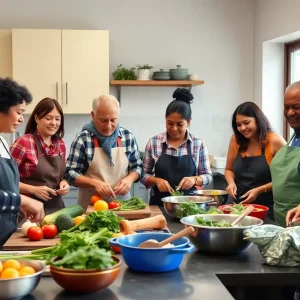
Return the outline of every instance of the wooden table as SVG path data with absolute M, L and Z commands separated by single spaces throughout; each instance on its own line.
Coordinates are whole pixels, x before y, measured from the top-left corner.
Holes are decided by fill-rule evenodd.
M 56 244 L 60 241 L 59 237 L 52 239 L 43 239 L 39 241 L 31 241 L 26 237 L 24 237 L 20 231 L 15 231 L 12 235 L 3 246 L 3 250 L 8 251 L 26 251 L 43 248 L 48 247 L 50 247 Z M 150 206 L 151 213 L 151 217 L 158 215 L 162 213 L 159 207 L 157 206 Z

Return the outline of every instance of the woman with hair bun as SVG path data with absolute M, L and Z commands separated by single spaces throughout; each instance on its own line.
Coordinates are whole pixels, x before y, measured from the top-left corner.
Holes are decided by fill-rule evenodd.
M 188 130 L 191 120 L 192 111 L 190 105 L 193 99 L 193 95 L 186 89 L 181 89 L 177 88 L 173 94 L 174 99 L 167 107 L 165 115 L 166 121 L 166 131 L 151 138 L 146 145 L 141 182 L 147 187 L 152 188 L 151 192 L 150 205 L 157 205 L 162 206 L 161 198 L 168 196 L 177 188 L 186 195 L 190 194 L 197 186 L 201 187 L 212 183 L 212 175 L 209 162 L 208 153 L 204 141 L 191 134 Z

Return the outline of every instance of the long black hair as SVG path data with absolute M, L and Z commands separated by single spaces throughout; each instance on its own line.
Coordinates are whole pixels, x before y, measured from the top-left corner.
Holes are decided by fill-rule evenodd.
M 232 119 L 232 128 L 234 132 L 236 139 L 241 151 L 246 151 L 249 143 L 249 139 L 248 139 L 242 134 L 238 131 L 236 123 L 236 117 L 238 114 L 243 116 L 252 117 L 255 119 L 257 126 L 257 132 L 259 141 L 263 147 L 266 145 L 266 136 L 268 132 L 272 132 L 272 128 L 268 119 L 261 110 L 255 103 L 251 102 L 244 102 L 237 107 L 233 114 Z
M 176 113 L 180 114 L 182 118 L 186 120 L 188 123 L 191 119 L 192 113 L 190 105 L 193 101 L 191 101 L 195 98 L 193 96 L 189 91 L 189 90 L 182 88 L 178 88 L 174 91 L 173 95 L 173 99 L 174 99 L 167 107 L 165 117 L 167 118 L 170 114 L 175 113 Z

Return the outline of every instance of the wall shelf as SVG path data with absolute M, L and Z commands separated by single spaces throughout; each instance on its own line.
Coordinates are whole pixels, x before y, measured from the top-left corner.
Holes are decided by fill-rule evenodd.
M 171 87 L 169 86 L 180 87 L 185 87 L 189 89 L 191 92 L 192 86 L 202 85 L 205 82 L 201 80 L 190 81 L 192 80 L 111 80 L 109 85 L 116 86 L 117 86 L 117 97 L 121 105 L 121 88 L 125 86 L 129 86 L 131 87 L 135 86 L 152 87 L 161 87 L 166 86 Z

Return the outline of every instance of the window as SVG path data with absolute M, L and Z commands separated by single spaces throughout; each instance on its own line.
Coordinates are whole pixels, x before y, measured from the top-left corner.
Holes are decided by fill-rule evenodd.
M 296 81 L 300 81 L 300 40 L 285 44 L 285 60 L 286 64 L 285 73 L 285 85 L 286 87 L 292 83 Z M 284 129 L 284 139 L 289 140 L 293 133 L 293 130 L 289 130 L 291 129 L 287 122 L 285 120 Z

